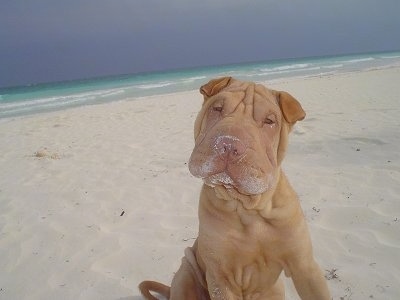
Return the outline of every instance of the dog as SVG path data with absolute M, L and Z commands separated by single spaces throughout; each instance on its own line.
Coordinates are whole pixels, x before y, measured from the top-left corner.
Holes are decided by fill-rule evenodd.
M 285 299 L 284 285 L 280 276 L 283 270 L 287 277 L 291 277 L 297 292 L 303 300 L 329 300 L 330 295 L 326 281 L 314 258 L 308 228 L 297 196 L 280 167 L 288 145 L 288 136 L 295 123 L 305 118 L 305 113 L 299 102 L 287 92 L 270 90 L 259 84 L 240 81 L 229 76 L 212 80 L 200 88 L 204 103 L 195 121 L 194 130 L 195 146 L 189 161 L 189 169 L 192 175 L 203 179 L 204 183 L 200 194 L 199 207 L 199 233 L 194 245 L 186 249 L 181 265 L 174 277 L 170 287 L 154 281 L 144 281 L 138 286 L 142 294 L 147 300 L 158 300 L 149 291 L 156 292 L 171 300 L 182 300 Z

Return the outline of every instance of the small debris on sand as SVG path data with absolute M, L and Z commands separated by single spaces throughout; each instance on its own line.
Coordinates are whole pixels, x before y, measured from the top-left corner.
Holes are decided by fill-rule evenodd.
M 53 153 L 49 151 L 48 150 L 47 148 L 43 148 L 35 152 L 33 156 L 37 158 L 45 158 L 56 159 L 60 159 L 60 155 L 56 152 L 53 152 Z

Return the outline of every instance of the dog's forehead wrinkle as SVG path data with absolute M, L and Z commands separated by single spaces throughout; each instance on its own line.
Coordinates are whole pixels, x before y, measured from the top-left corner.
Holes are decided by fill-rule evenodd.
M 232 109 L 232 112 L 241 112 L 245 115 L 254 118 L 254 114 L 255 110 L 259 109 L 260 101 L 265 105 L 268 101 L 268 97 L 266 94 L 256 90 L 256 85 L 252 84 L 246 84 L 244 89 L 243 85 L 238 88 L 230 89 L 221 93 L 217 101 L 222 99 L 224 103 L 228 105 L 234 103 L 235 107 Z
M 216 95 L 212 98 L 211 105 L 219 103 L 224 104 L 228 101 L 232 101 L 232 102 L 239 99 L 240 102 L 245 96 L 245 94 L 242 89 L 238 91 L 224 91 Z
M 277 98 L 271 90 L 267 88 L 263 85 L 259 84 L 257 84 L 255 90 L 255 94 L 268 102 L 277 106 L 279 106 L 278 100 Z
M 250 84 L 252 84 L 249 82 L 239 81 L 235 81 L 229 85 L 225 90 L 236 91 L 242 91 Z
M 268 113 L 269 113 L 275 110 L 280 110 L 278 102 L 276 98 L 271 91 L 262 85 L 258 84 L 246 83 L 239 86 L 229 90 L 230 91 L 223 96 L 228 97 L 241 97 L 240 101 L 235 109 L 236 112 L 238 108 L 244 106 L 243 110 L 245 114 L 254 118 L 255 119 L 256 112 L 262 110 L 267 110 L 267 106 L 269 106 Z
M 243 102 L 245 106 L 245 111 L 244 109 L 245 115 L 249 116 L 254 117 L 254 89 L 252 93 L 251 90 L 247 95 L 246 93 L 246 97 Z
M 249 104 L 253 103 L 254 99 L 255 91 L 255 85 L 253 84 L 251 84 L 246 88 L 245 93 L 245 97 L 243 101 L 247 104 Z

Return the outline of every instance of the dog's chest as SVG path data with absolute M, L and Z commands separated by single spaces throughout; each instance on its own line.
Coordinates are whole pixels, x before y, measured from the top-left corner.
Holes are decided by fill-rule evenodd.
M 253 295 L 263 289 L 274 284 L 282 269 L 275 254 L 273 252 L 274 244 L 276 240 L 276 233 L 273 227 L 267 223 L 260 217 L 253 215 L 242 218 L 238 224 L 239 218 L 234 222 L 226 222 L 220 224 L 209 231 L 205 240 L 205 244 L 201 245 L 206 254 L 205 261 L 207 270 L 215 274 L 215 279 L 217 283 L 219 277 L 224 281 L 228 289 L 233 291 L 241 296 L 244 290 Z M 202 244 L 202 238 L 199 243 Z

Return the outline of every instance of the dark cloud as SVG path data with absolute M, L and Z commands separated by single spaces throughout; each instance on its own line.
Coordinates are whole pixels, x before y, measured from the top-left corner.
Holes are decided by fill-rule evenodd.
M 392 50 L 400 49 L 398 34 L 400 27 L 400 19 L 397 15 L 400 10 L 400 2 L 396 0 L 369 0 L 337 1 L 303 0 L 294 1 L 282 0 L 227 1 L 223 0 L 190 1 L 186 0 L 78 0 L 64 1 L 44 0 L 23 2 L 3 0 L 0 11 L 0 86 L 90 77 L 124 73 L 130 73 L 217 64 L 342 53 Z

